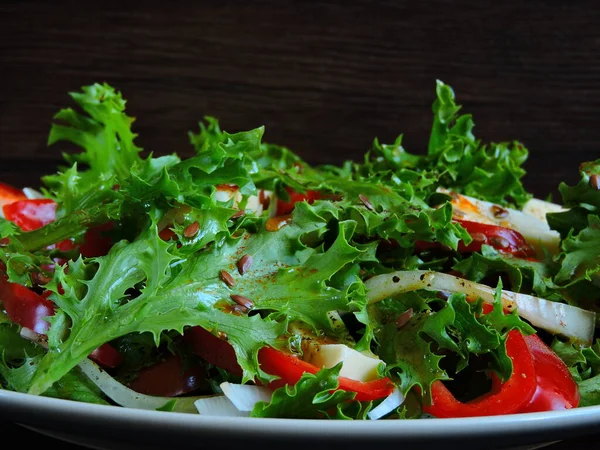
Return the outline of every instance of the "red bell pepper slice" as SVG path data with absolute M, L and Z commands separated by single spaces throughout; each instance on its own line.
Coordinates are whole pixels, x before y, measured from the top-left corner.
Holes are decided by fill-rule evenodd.
M 311 190 L 307 190 L 305 193 L 301 193 L 297 192 L 289 187 L 285 187 L 286 190 L 290 198 L 287 202 L 280 199 L 277 200 L 276 216 L 281 216 L 289 214 L 293 211 L 295 203 L 303 201 L 307 201 L 310 205 L 316 200 L 322 198 L 319 192 Z
M 28 288 L 17 283 L 8 282 L 6 275 L 0 274 L 0 302 L 11 321 L 22 326 L 30 329 L 39 334 L 44 334 L 48 329 L 50 325 L 44 318 L 54 315 L 54 304 L 49 300 L 37 294 Z
M 195 326 L 187 329 L 184 333 L 184 341 L 188 343 L 196 354 L 200 356 L 209 363 L 215 366 L 226 370 L 236 376 L 243 376 L 243 369 L 238 364 L 234 349 L 228 342 L 215 336 L 210 332 L 199 326 Z
M 292 355 L 270 347 L 264 347 L 259 350 L 258 359 L 262 369 L 269 374 L 281 377 L 268 385 L 274 389 L 286 385 L 294 385 L 301 377 L 306 372 L 314 374 L 318 372 L 319 368 Z M 237 362 L 234 350 L 228 343 L 200 327 L 192 327 L 184 332 L 184 339 L 191 344 L 194 352 L 210 363 L 227 370 L 234 374 L 241 376 L 242 370 Z M 355 399 L 361 401 L 376 400 L 390 395 L 395 386 L 389 378 L 382 378 L 367 382 L 356 381 L 345 377 L 338 377 L 339 389 L 357 393 Z
M 0 274 L 0 302 L 11 321 L 19 325 L 30 329 L 39 334 L 45 334 L 49 328 L 50 324 L 44 318 L 54 315 L 55 309 L 55 304 L 43 296 L 38 294 L 26 287 L 17 283 L 9 282 L 5 274 Z M 109 344 L 105 343 L 88 356 L 102 366 L 113 368 L 119 366 L 123 361 L 123 356 L 113 347 Z
M 23 231 L 32 231 L 40 228 L 52 222 L 56 219 L 56 212 L 57 204 L 51 199 L 24 199 L 7 204 L 2 208 L 6 219 L 16 224 Z M 107 236 L 105 232 L 110 230 L 115 227 L 113 222 L 109 222 L 86 230 L 83 241 L 79 247 L 79 252 L 86 257 L 94 257 L 106 255 L 114 243 L 111 238 Z M 56 248 L 62 251 L 69 251 L 78 248 L 68 239 L 56 244 Z
M 432 404 L 423 406 L 424 412 L 439 418 L 468 417 L 501 415 L 517 413 L 531 401 L 537 386 L 535 366 L 533 359 L 523 336 L 518 330 L 513 330 L 508 333 L 506 344 L 507 353 L 513 362 L 513 372 L 510 378 L 504 383 L 499 382 L 498 378 L 493 375 L 493 382 L 491 391 L 469 402 L 462 402 L 456 399 L 441 381 L 436 381 L 431 385 Z
M 304 373 L 316 374 L 320 368 L 302 360 L 291 354 L 269 347 L 264 347 L 259 350 L 258 358 L 262 369 L 267 373 L 278 376 L 281 378 L 270 383 L 270 387 L 277 388 L 286 385 L 293 385 L 297 383 Z M 363 401 L 375 400 L 386 397 L 391 394 L 394 388 L 394 383 L 388 378 L 384 377 L 372 381 L 364 382 L 354 380 L 344 377 L 338 377 L 339 385 L 339 389 L 350 392 L 356 392 L 355 400 Z
M 33 231 L 55 220 L 56 214 L 56 203 L 50 199 L 24 199 L 3 206 L 3 210 L 5 218 L 10 221 L 15 223 L 22 231 Z
M 532 398 L 528 403 L 520 408 L 519 412 L 533 412 L 570 409 L 578 406 L 580 398 L 578 386 L 564 362 L 557 356 L 555 352 L 542 341 L 536 334 L 523 337 L 531 354 L 535 365 L 537 386 Z
M 0 209 L 5 205 L 16 202 L 16 201 L 23 200 L 27 199 L 27 197 L 22 190 L 16 188 L 7 184 L 0 182 Z

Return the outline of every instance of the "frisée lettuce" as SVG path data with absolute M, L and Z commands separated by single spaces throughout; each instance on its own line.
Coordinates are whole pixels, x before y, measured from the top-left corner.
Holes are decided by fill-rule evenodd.
M 135 145 L 134 118 L 127 115 L 123 95 L 108 83 L 86 86 L 70 95 L 78 109 L 64 108 L 54 116 L 47 144 L 73 143 L 79 151 L 64 154 L 65 165 L 42 177 L 38 199 L 6 196 L 0 183 L 0 306 L 0 381 L 4 389 L 114 405 L 160 405 L 163 411 L 178 409 L 162 400 L 188 398 L 188 406 L 201 397 L 223 396 L 222 383 L 265 386 L 273 392 L 270 402 L 258 401 L 248 416 L 337 419 L 444 417 L 481 414 L 471 401 L 495 394 L 508 409 L 489 409 L 489 415 L 539 411 L 533 392 L 544 377 L 556 379 L 556 373 L 544 373 L 543 359 L 556 358 L 569 379 L 556 389 L 562 409 L 596 403 L 600 396 L 595 369 L 598 343 L 593 345 L 599 294 L 599 163 L 582 164 L 580 183 L 572 188 L 562 184 L 563 208 L 542 218 L 527 215 L 525 206 L 534 198 L 522 185 L 528 151 L 521 142 L 483 143 L 475 137 L 473 117 L 462 113 L 451 87 L 437 80 L 431 133 L 426 153 L 410 153 L 402 147 L 402 135 L 389 145 L 375 140 L 362 161 L 343 161 L 338 165 L 312 165 L 290 149 L 263 141 L 264 127 L 233 133 L 224 131 L 215 117 L 204 117 L 197 132 L 189 132 L 190 152 L 185 156 L 145 150 Z M 498 217 L 511 208 L 557 232 L 558 247 L 544 253 L 543 243 L 534 245 L 511 227 L 465 217 L 464 202 L 471 197 L 470 208 L 489 208 Z M 328 344 L 341 344 L 379 362 L 375 379 L 354 379 L 340 376 L 341 367 L 355 363 L 319 358 L 320 366 L 311 365 L 309 354 Z M 90 377 L 88 358 L 103 369 L 102 375 Z M 427 273 L 411 289 L 401 280 Z M 481 289 L 454 289 L 461 281 Z M 52 215 L 41 216 L 41 205 L 51 206 Z M 136 388 L 145 401 L 130 401 Z M 211 400 L 202 405 L 228 405 L 232 403 Z M 529 383 L 516 380 L 529 373 Z

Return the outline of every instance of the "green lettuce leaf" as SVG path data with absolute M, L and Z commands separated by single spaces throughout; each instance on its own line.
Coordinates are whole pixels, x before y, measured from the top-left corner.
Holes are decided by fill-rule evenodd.
M 251 412 L 250 417 L 267 417 L 309 419 L 330 417 L 326 411 L 336 408 L 339 418 L 350 418 L 339 405 L 352 401 L 357 394 L 337 389 L 339 385 L 338 377 L 343 363 L 340 363 L 330 369 L 323 368 L 315 374 L 305 373 L 296 384 L 292 386 L 286 385 L 274 391 L 270 402 L 258 402 Z

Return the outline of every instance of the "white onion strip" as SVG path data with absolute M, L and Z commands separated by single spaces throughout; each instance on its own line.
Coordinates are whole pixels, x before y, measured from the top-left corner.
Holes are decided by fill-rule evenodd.
M 521 317 L 529 321 L 532 325 L 543 329 L 554 334 L 561 334 L 569 338 L 573 338 L 588 344 L 592 343 L 595 326 L 596 317 L 595 313 L 571 305 L 555 302 L 524 294 L 503 290 L 501 297 L 503 307 L 509 311 L 516 310 Z M 494 304 L 495 289 L 488 286 L 439 272 L 417 270 L 415 271 L 401 271 L 375 276 L 366 281 L 367 297 L 370 304 L 401 293 L 422 289 L 426 290 L 464 293 L 468 296 L 481 297 L 487 304 Z
M 139 393 L 131 389 L 119 382 L 93 362 L 87 358 L 78 364 L 83 373 L 110 398 L 118 404 L 124 407 L 142 409 L 155 410 L 164 407 L 167 403 L 175 401 L 172 411 L 190 413 L 198 413 L 194 403 L 201 397 L 168 397 L 152 396 Z
M 197 409 L 199 414 L 209 416 L 232 417 L 248 417 L 250 412 L 241 411 L 224 395 L 217 395 L 215 396 L 207 397 L 196 400 L 194 404 Z
M 170 402 L 175 401 L 172 411 L 191 413 L 197 413 L 197 409 L 193 403 L 203 397 L 168 397 L 152 396 L 139 393 L 129 388 L 116 380 L 92 361 L 87 358 L 77 364 L 82 372 L 108 397 L 121 406 L 130 408 L 155 410 L 163 407 Z M 27 327 L 21 327 L 20 336 L 38 344 L 46 349 L 48 348 L 46 337 L 37 333 Z
M 377 420 L 385 416 L 401 405 L 404 401 L 404 397 L 400 390 L 396 387 L 389 396 L 386 397 L 379 405 L 369 412 L 367 414 L 368 418 L 372 420 Z
M 256 403 L 263 401 L 269 403 L 270 403 L 273 391 L 267 387 L 252 385 L 246 385 L 224 382 L 219 385 L 225 395 L 239 411 L 246 412 L 252 411 Z

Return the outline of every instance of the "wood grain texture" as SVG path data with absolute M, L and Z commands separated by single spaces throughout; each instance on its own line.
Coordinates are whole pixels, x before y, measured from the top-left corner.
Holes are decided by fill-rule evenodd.
M 424 151 L 429 131 L 436 78 L 453 86 L 464 111 L 474 113 L 477 136 L 486 141 L 519 139 L 530 149 L 526 185 L 541 196 L 553 190 L 561 180 L 575 181 L 579 162 L 598 157 L 597 117 L 600 106 L 600 10 L 593 1 L 472 2 L 468 1 L 305 2 L 288 0 L 244 2 L 168 2 L 128 8 L 125 1 L 103 3 L 6 1 L 0 6 L 0 64 L 3 82 L 0 87 L 0 178 L 10 181 L 35 183 L 41 174 L 54 169 L 63 148 L 59 145 L 47 149 L 46 138 L 52 116 L 60 107 L 71 105 L 67 92 L 96 81 L 107 81 L 124 92 L 130 114 L 137 117 L 138 144 L 158 154 L 189 151 L 187 133 L 205 113 L 219 118 L 224 128 L 232 131 L 266 125 L 266 140 L 290 146 L 314 163 L 359 159 L 376 136 L 385 142 L 404 132 L 406 149 L 415 152 Z

